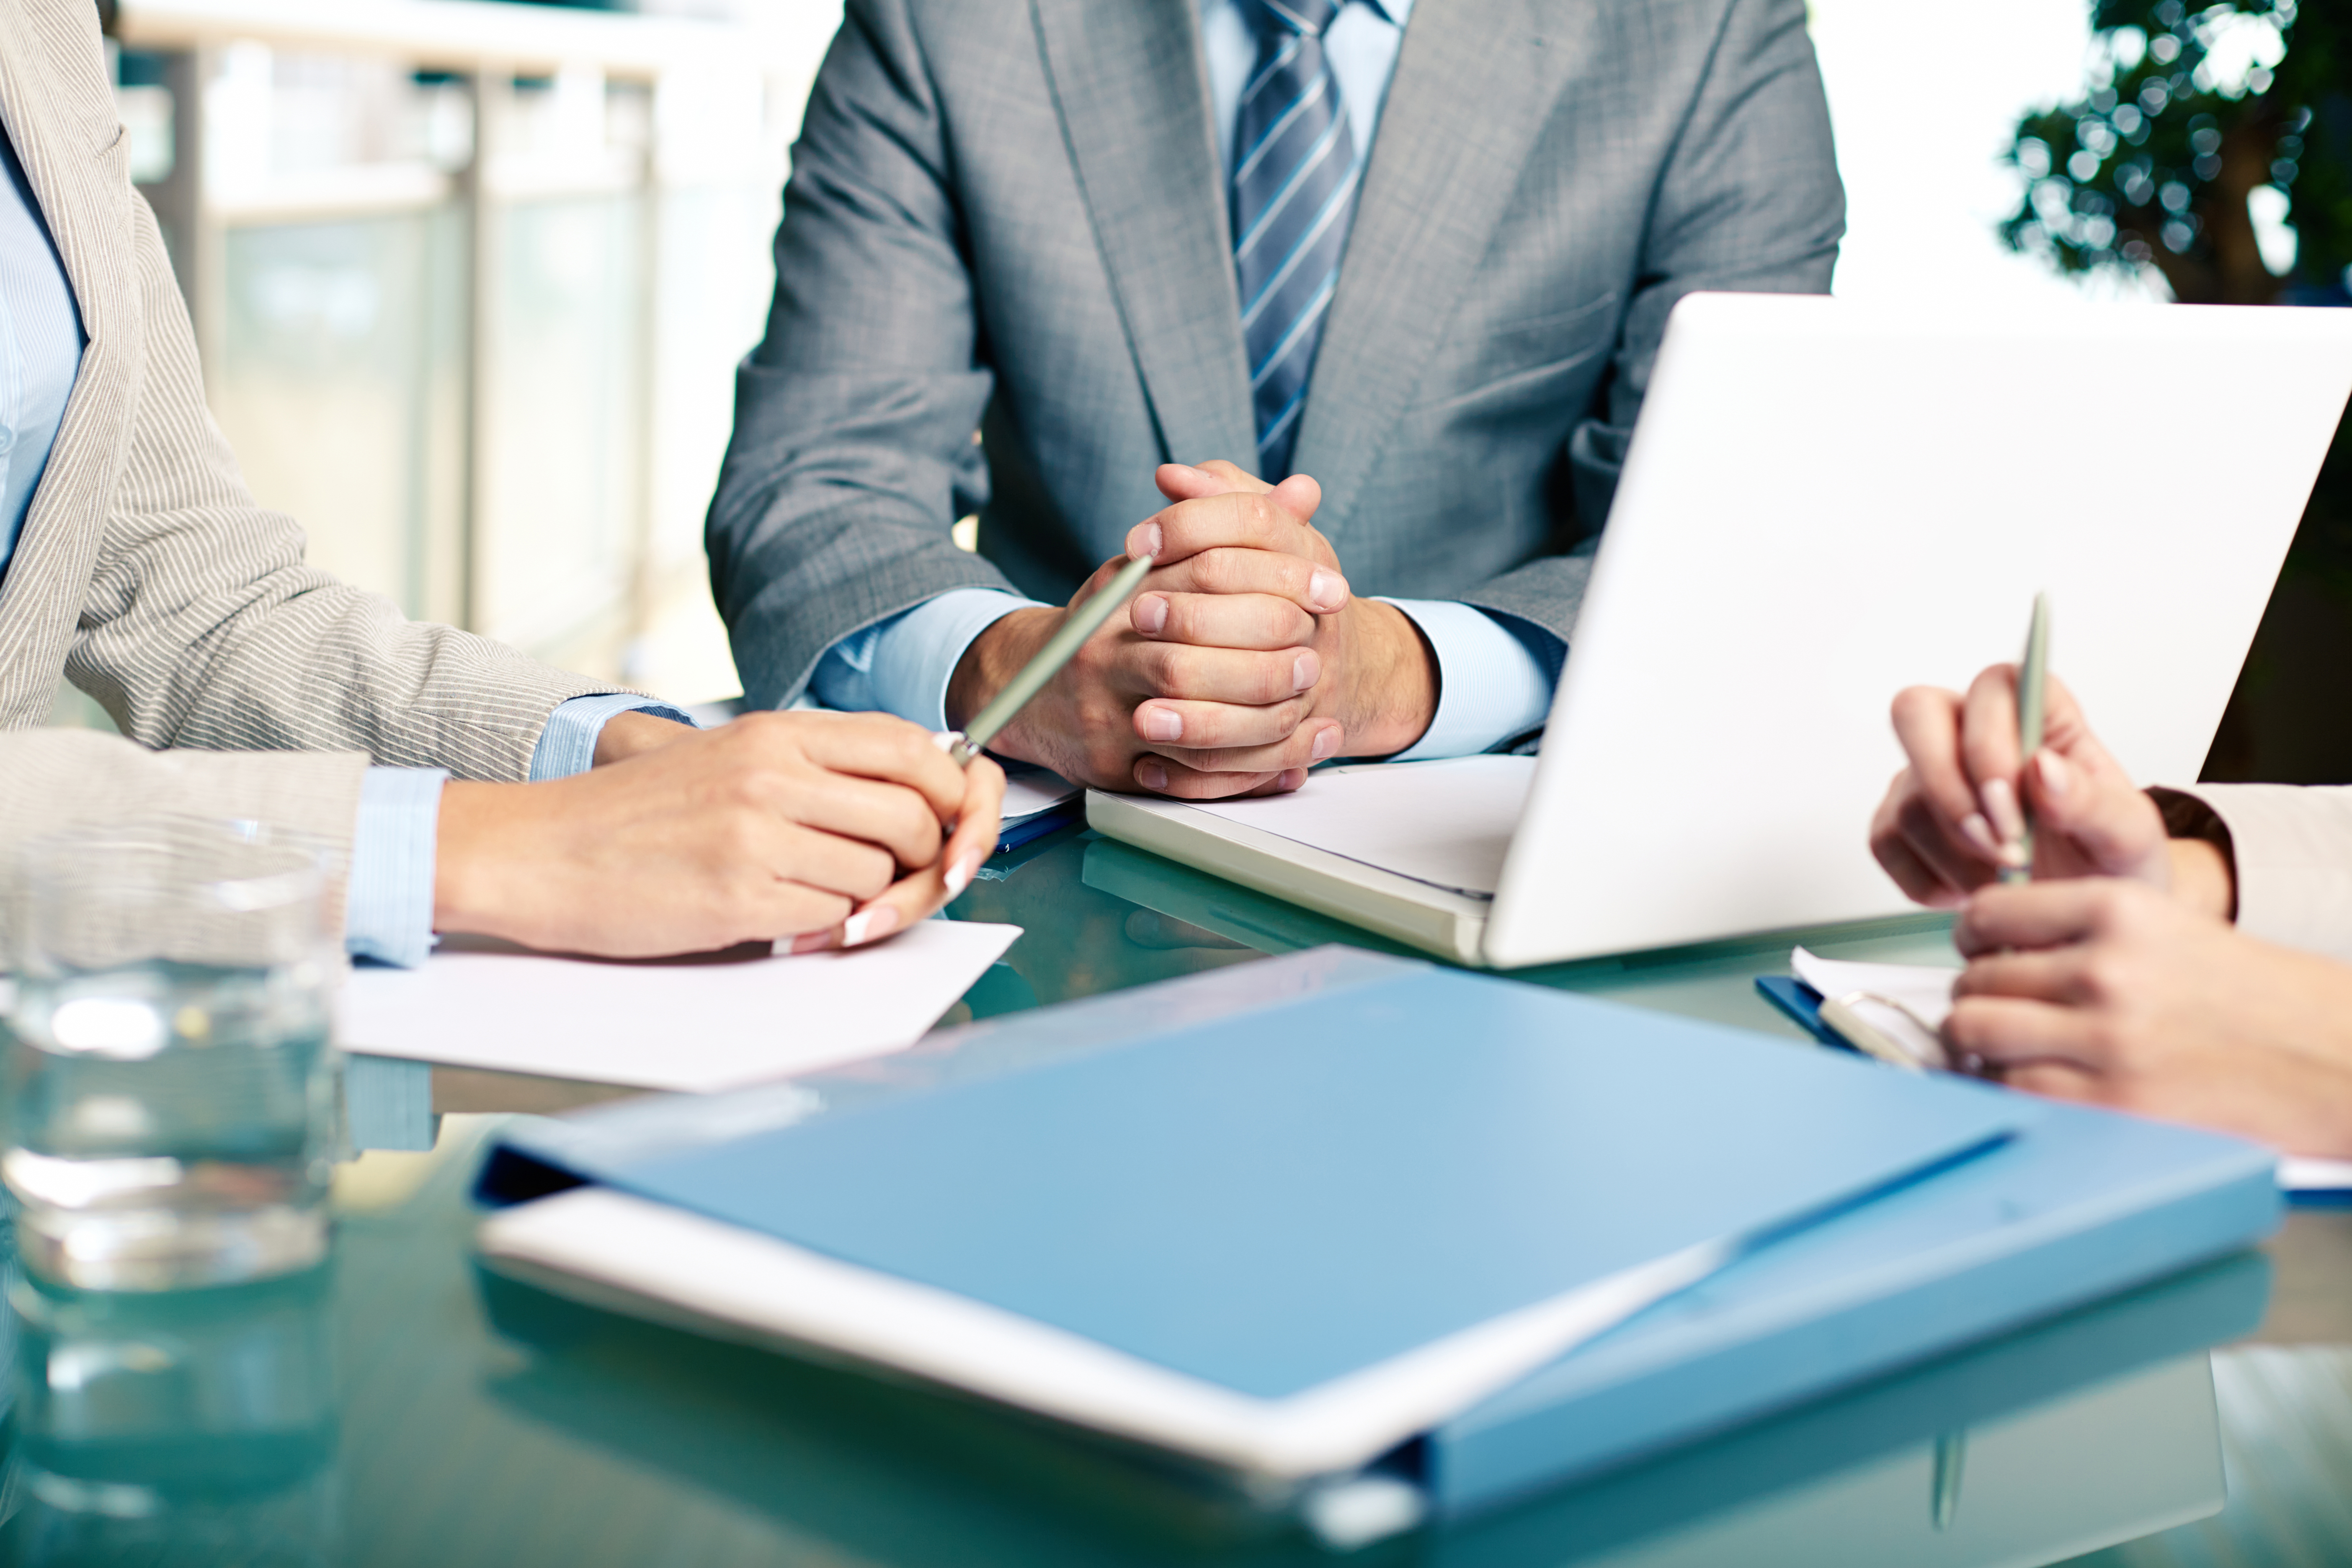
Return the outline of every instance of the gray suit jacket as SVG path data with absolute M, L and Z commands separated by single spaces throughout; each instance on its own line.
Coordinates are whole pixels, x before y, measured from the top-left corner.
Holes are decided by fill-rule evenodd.
M 752 701 L 787 702 L 836 638 L 950 588 L 997 584 L 1059 602 L 1158 507 L 1155 464 L 1255 456 L 1242 331 L 1194 0 L 852 0 L 810 101 L 775 247 L 779 279 L 766 339 L 740 370 L 736 429 L 708 524 L 714 584 Z M 1320 525 L 1359 593 L 1467 600 L 1568 636 L 1668 310 L 1690 289 L 1824 290 L 1843 229 L 1843 204 L 1802 0 L 1417 0 L 1382 111 L 1293 460 L 1325 487 Z M 951 521 L 977 509 L 982 560 L 954 548 Z
M 48 465 L 0 586 L 0 878 L 24 836 L 77 823 L 163 809 L 268 820 L 348 844 L 367 762 L 443 766 L 468 778 L 520 779 L 550 712 L 567 698 L 609 688 L 542 666 L 475 636 L 406 621 L 393 605 L 303 566 L 304 537 L 293 520 L 257 505 L 205 406 L 193 335 L 151 212 L 127 179 L 124 147 L 90 0 L 0 0 L 0 112 L 56 243 L 89 339 Z M 41 729 L 62 671 L 105 706 L 129 739 Z

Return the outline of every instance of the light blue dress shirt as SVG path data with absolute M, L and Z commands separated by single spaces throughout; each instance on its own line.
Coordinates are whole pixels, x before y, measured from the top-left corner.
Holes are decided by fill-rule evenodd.
M 63 416 L 86 342 L 71 289 L 12 143 L 0 131 L 0 158 L 7 171 L 7 191 L 0 200 L 0 581 L 5 572 Z M 371 767 L 363 777 L 346 900 L 346 946 L 354 954 L 407 966 L 421 963 L 430 951 L 437 814 L 446 771 Z M 530 775 L 534 781 L 567 776 L 590 767 L 601 729 L 615 713 L 640 709 L 691 726 L 693 720 L 678 710 L 626 693 L 575 698 L 555 710 L 536 745 Z
M 9 191 L 0 205 L 0 573 L 11 556 L 60 425 L 86 340 L 73 295 L 12 144 L 0 132 L 0 157 L 5 157 Z
M 1430 727 L 1397 761 L 1478 753 L 1542 726 L 1566 650 L 1559 639 L 1529 623 L 1496 616 L 1456 602 L 1391 599 L 1426 637 L 1440 667 L 1440 698 Z M 812 692 L 827 708 L 892 711 L 934 730 L 946 729 L 946 689 L 965 649 L 994 619 L 1037 603 L 997 589 L 954 590 L 845 637 L 825 652 L 812 678 Z M 1413 0 L 1349 0 L 1325 36 L 1325 53 L 1346 102 L 1353 141 L 1369 153 Z M 1229 164 L 1238 100 L 1256 63 L 1258 44 L 1246 0 L 1199 0 L 1213 109 L 1223 162 Z

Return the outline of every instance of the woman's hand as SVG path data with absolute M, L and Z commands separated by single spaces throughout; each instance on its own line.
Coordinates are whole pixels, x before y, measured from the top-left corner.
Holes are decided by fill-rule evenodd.
M 962 889 L 995 845 L 1003 773 L 984 757 L 960 770 L 920 727 L 877 713 L 759 712 L 562 780 L 532 784 L 451 784 L 445 788 L 437 837 L 435 928 L 493 935 L 546 950 L 633 957 L 713 950 L 750 941 L 796 937 L 795 949 L 874 940 L 927 915 Z
M 1893 720 L 1909 764 L 1895 776 L 1871 825 L 1871 847 L 1879 862 L 1907 895 L 1922 903 L 1948 908 L 1996 879 L 2005 866 L 2024 864 L 2025 807 L 2033 811 L 2033 869 L 2037 878 L 2123 876 L 2168 890 L 2173 886 L 2172 858 L 2160 813 L 2099 742 L 2070 693 L 2054 677 L 2048 682 L 2043 748 L 2030 761 L 2020 754 L 2016 698 L 2017 666 L 2000 664 L 1980 673 L 1965 697 L 1932 687 L 1907 689 L 1894 700 Z
M 2236 1131 L 2292 1153 L 2352 1158 L 2352 967 L 2260 942 L 2135 881 L 2084 879 L 1984 889 L 1969 900 L 1955 927 L 1955 941 L 1970 963 L 1958 981 L 1943 1036 L 1955 1058 L 2021 1089 Z

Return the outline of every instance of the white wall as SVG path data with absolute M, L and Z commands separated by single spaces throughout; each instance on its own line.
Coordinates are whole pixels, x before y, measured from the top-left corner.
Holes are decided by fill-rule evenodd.
M 2084 298 L 2156 298 L 2146 289 L 2109 279 L 2086 284 L 2062 279 L 2043 262 L 2006 250 L 1994 226 L 2015 210 L 2021 192 L 2017 175 L 2000 163 L 2020 115 L 2079 95 L 2089 41 L 2088 0 L 1974 0 L 1958 7 L 1916 0 L 1811 0 L 1811 29 L 1826 82 L 1850 206 L 1849 231 L 1833 286 L 1840 297 L 2032 301 Z

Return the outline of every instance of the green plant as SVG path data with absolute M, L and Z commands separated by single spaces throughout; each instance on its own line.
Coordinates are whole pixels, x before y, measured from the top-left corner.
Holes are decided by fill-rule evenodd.
M 2304 294 L 2341 295 L 2352 259 L 2352 8 L 2336 0 L 2229 0 L 2193 10 L 2179 0 L 2094 0 L 2095 60 L 2082 100 L 2023 117 L 2007 158 L 2027 181 L 2021 204 L 2000 232 L 2012 248 L 2042 255 L 2068 273 L 2156 268 L 2181 302 L 2263 304 Z M 2298 238 L 2297 264 L 2286 278 L 2266 267 L 2248 201 L 2267 205 Z

